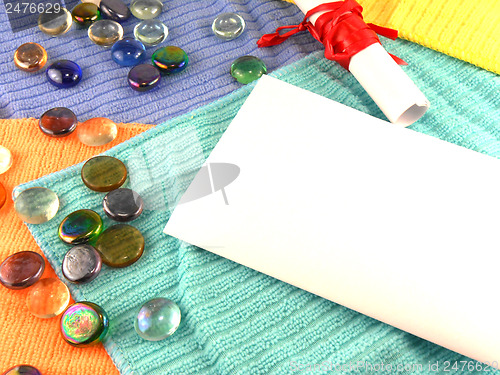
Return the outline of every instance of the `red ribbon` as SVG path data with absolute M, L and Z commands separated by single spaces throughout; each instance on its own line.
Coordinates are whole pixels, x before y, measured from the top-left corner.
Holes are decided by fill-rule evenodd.
M 308 30 L 314 38 L 325 46 L 325 58 L 338 62 L 343 67 L 348 70 L 351 57 L 371 45 L 380 42 L 376 33 L 394 40 L 398 35 L 397 30 L 386 28 L 369 23 L 365 23 L 362 16 L 362 7 L 354 0 L 341 1 L 322 4 L 308 11 L 303 21 L 297 25 L 279 27 L 274 33 L 263 35 L 257 43 L 258 47 L 266 47 L 280 44 L 291 36 L 301 31 Z M 317 12 L 325 12 L 316 21 L 314 26 L 308 19 Z M 407 65 L 404 61 L 396 56 L 390 55 L 399 65 Z M 291 29 L 281 35 L 280 32 L 287 29 Z

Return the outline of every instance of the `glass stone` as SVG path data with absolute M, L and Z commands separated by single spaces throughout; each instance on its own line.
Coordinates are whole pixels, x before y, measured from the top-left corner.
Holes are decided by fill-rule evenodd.
M 185 51 L 178 47 L 174 46 L 168 46 L 157 49 L 152 56 L 152 61 L 155 66 L 159 69 L 161 73 L 166 74 L 176 73 L 180 72 L 186 68 L 188 64 L 188 56 Z
M 144 203 L 140 195 L 131 189 L 122 188 L 111 191 L 107 194 L 103 200 L 103 209 L 107 216 L 113 220 L 121 222 L 126 222 L 131 221 L 140 216 L 143 211 Z
M 82 3 L 90 3 L 94 4 L 98 7 L 100 7 L 100 5 L 101 1 L 99 0 L 81 0 Z
M 101 342 L 108 330 L 109 324 L 109 320 L 105 311 L 99 305 L 89 302 L 83 301 L 70 305 L 62 314 L 60 322 L 60 329 L 64 340 L 68 343 L 74 346 L 87 346 Z
M 131 265 L 139 259 L 143 253 L 145 244 L 144 238 L 140 231 L 136 228 L 126 224 L 116 224 L 106 229 L 98 238 L 95 245 L 96 250 L 100 253 L 103 263 L 111 267 L 121 268 Z
M 29 72 L 34 72 L 38 71 L 44 67 L 47 61 L 47 52 L 42 46 L 37 43 L 25 43 L 20 46 L 16 49 L 14 56 L 14 62 L 17 68 L 24 71 Z
M 237 59 L 232 63 L 230 71 L 232 76 L 239 82 L 243 84 L 247 84 L 260 78 L 262 75 L 267 73 L 267 69 L 263 61 L 256 57 L 252 56 L 244 56 Z
M 212 30 L 215 35 L 219 38 L 225 40 L 231 40 L 236 38 L 242 34 L 245 28 L 245 22 L 243 18 L 239 15 L 235 13 L 224 13 L 216 17 L 212 24 Z
M 118 130 L 117 126 L 114 122 L 109 119 L 101 117 L 97 117 L 88 120 L 78 125 L 77 130 L 77 135 L 79 140 L 84 144 L 90 146 L 101 146 L 107 144 L 111 142 L 116 138 Z
M 70 135 L 76 128 L 78 124 L 76 115 L 69 109 L 64 107 L 57 107 L 49 110 L 44 113 L 40 118 L 39 123 L 39 127 L 42 132 L 47 135 L 53 137 L 64 137 Z
M 29 365 L 18 365 L 6 371 L 3 375 L 42 375 L 41 372 L 34 367 Z
M 131 17 L 131 13 L 127 5 L 123 1 L 119 0 L 102 0 L 100 3 L 100 10 L 102 15 L 107 18 L 119 22 L 127 21 L 126 20 Z
M 138 40 L 142 42 L 146 46 L 155 46 L 161 43 L 167 38 L 168 34 L 168 29 L 166 25 L 160 21 L 155 19 L 148 20 L 144 20 L 137 24 L 134 28 L 134 37 Z
M 45 12 L 40 14 L 38 20 L 38 26 L 41 31 L 46 34 L 52 36 L 58 36 L 63 34 L 70 30 L 73 20 L 70 12 L 62 6 L 58 12 L 46 13 Z
M 86 28 L 90 26 L 94 22 L 100 19 L 100 12 L 98 6 L 92 3 L 80 3 L 74 7 L 71 13 L 73 20 L 78 27 L 82 28 Z
M 181 312 L 177 304 L 168 299 L 162 298 L 157 298 L 149 301 L 144 304 L 139 311 L 134 323 L 135 329 L 139 336 L 148 341 L 157 341 L 162 340 L 172 335 L 177 329 L 181 320 Z
M 139 41 L 132 38 L 125 38 L 119 41 L 118 41 L 112 46 L 111 53 L 113 61 L 122 66 L 134 66 L 139 64 L 144 61 L 146 56 L 145 52 L 145 48 L 143 44 Z
M 123 35 L 123 28 L 118 22 L 111 20 L 98 20 L 91 25 L 88 30 L 88 35 L 90 40 L 94 43 L 101 46 L 109 47 L 113 45 L 118 40 L 122 39 Z
M 127 170 L 123 162 L 115 158 L 108 156 L 96 156 L 87 161 L 82 168 L 81 173 L 82 180 L 86 186 L 92 190 L 100 192 L 107 192 L 119 188 L 126 181 L 127 175 Z
M 12 165 L 12 155 L 9 149 L 5 148 L 5 147 L 0 145 L 0 174 L 2 174 L 8 171 Z
M 131 13 L 137 18 L 142 20 L 151 19 L 158 17 L 161 13 L 163 9 L 163 3 L 159 0 L 134 0 L 130 6 Z
M 27 305 L 30 313 L 40 318 L 46 319 L 54 317 L 62 313 L 68 305 L 70 300 L 70 294 L 66 285 L 57 278 L 45 278 L 47 279 L 42 279 L 31 288 L 27 296 Z
M 26 223 L 35 224 L 42 224 L 52 219 L 56 215 L 59 208 L 59 200 L 57 195 L 52 190 L 42 187 L 34 187 L 25 190 L 18 195 L 14 202 L 14 208 L 19 217 Z
M 82 244 L 90 241 L 98 237 L 103 228 L 103 223 L 101 217 L 94 211 L 87 209 L 81 209 L 73 212 L 66 217 L 61 223 L 58 230 L 58 235 L 63 242 L 73 245 Z
M 7 195 L 4 187 L 0 182 L 0 207 L 1 209 L 4 205 L 6 201 L 6 197 Z
M 70 88 L 75 86 L 81 81 L 82 75 L 82 71 L 79 65 L 72 61 L 68 60 L 60 60 L 53 63 L 47 68 L 46 73 L 47 78 L 50 83 L 59 88 Z
M 45 263 L 43 257 L 37 253 L 30 251 L 21 251 L 10 256 L 3 261 L 0 265 L 0 283 L 7 288 L 12 289 L 24 289 L 36 283 L 41 277 L 45 268 Z
M 73 283 L 80 284 L 89 282 L 95 279 L 101 271 L 102 261 L 100 255 L 95 249 L 95 248 L 89 245 L 77 245 L 70 249 L 65 256 L 62 263 L 62 273 L 66 279 Z
M 149 64 L 140 64 L 130 69 L 128 76 L 128 82 L 130 87 L 136 91 L 143 92 L 148 91 L 156 87 L 160 82 L 161 78 L 161 74 L 159 70 L 154 66 Z

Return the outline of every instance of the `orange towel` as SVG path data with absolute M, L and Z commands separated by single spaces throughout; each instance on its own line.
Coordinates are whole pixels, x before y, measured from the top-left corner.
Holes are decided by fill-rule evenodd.
M 27 228 L 17 216 L 14 210 L 11 195 L 14 186 L 62 169 L 85 160 L 150 128 L 152 125 L 126 124 L 119 124 L 118 138 L 108 145 L 100 147 L 88 147 L 79 142 L 75 134 L 59 139 L 47 137 L 38 128 L 38 119 L 24 119 L 22 120 L 0 120 L 0 144 L 11 151 L 14 159 L 11 169 L 0 176 L 0 181 L 7 191 L 7 200 L 4 207 L 0 208 L 0 262 L 8 256 L 19 251 L 28 250 L 42 254 Z M 108 375 L 119 374 L 102 345 L 89 348 L 74 348 L 63 341 L 58 328 L 59 318 L 41 319 L 29 314 L 26 305 L 26 296 L 29 289 L 19 290 L 10 290 L 0 286 L 0 375 L 10 368 L 19 364 L 29 364 L 36 367 L 45 375 L 84 375 L 91 374 Z M 46 260 L 46 268 L 42 278 L 57 277 Z

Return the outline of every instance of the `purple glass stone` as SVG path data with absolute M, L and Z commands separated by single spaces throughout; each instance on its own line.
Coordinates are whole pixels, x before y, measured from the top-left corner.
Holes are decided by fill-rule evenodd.
M 39 280 L 43 273 L 44 272 L 45 264 L 43 257 L 37 253 L 29 251 L 23 251 L 14 254 L 5 259 L 0 266 L 0 283 L 10 289 L 23 289 L 29 287 Z
M 101 257 L 94 247 L 87 245 L 79 245 L 70 249 L 66 254 L 63 260 L 62 267 L 62 273 L 70 282 L 80 284 L 89 282 L 95 279 L 100 272 L 101 271 L 102 263 Z
M 4 375 L 42 375 L 41 372 L 34 367 L 29 365 L 18 365 L 16 366 L 11 368 L 4 373 Z
M 131 69 L 128 75 L 128 81 L 131 88 L 137 91 L 142 92 L 151 90 L 159 84 L 161 77 L 160 71 L 155 67 L 151 65 L 147 64 L 140 64 Z

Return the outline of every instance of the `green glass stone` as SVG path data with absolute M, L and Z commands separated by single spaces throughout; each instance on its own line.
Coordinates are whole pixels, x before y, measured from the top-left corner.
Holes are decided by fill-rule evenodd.
M 32 224 L 39 224 L 44 223 L 52 219 L 56 214 L 59 208 L 59 200 L 56 194 L 52 190 L 42 187 L 35 187 L 22 191 L 17 197 L 14 202 L 14 208 L 18 215 L 24 222 Z
M 231 75 L 239 82 L 243 84 L 247 84 L 256 80 L 262 76 L 262 75 L 267 73 L 267 68 L 263 61 L 258 58 L 254 56 L 242 56 L 234 61 L 231 66 Z
M 60 329 L 64 340 L 68 343 L 74 346 L 81 347 L 87 346 L 101 342 L 107 333 L 109 325 L 109 320 L 105 311 L 99 305 L 89 302 L 84 301 L 70 305 L 62 314 L 60 322 Z
M 94 211 L 86 209 L 82 209 L 69 214 L 61 223 L 59 227 L 58 234 L 61 240 L 68 244 L 75 245 L 86 243 L 96 238 L 102 232 L 103 224 L 101 217 Z
M 188 64 L 188 56 L 185 51 L 178 47 L 174 46 L 168 46 L 157 49 L 152 56 L 152 63 L 159 69 L 162 74 L 169 74 L 176 73 L 180 72 L 186 68 Z
M 90 159 L 82 166 L 81 175 L 84 184 L 92 190 L 100 192 L 108 192 L 116 189 L 123 185 L 127 177 L 127 169 L 123 162 L 115 158 L 108 156 L 98 156 Z
M 111 267 L 121 268 L 132 264 L 140 258 L 144 251 L 145 241 L 143 236 L 140 231 L 136 228 L 126 224 L 117 224 L 106 229 L 99 237 L 95 245 L 96 250 L 101 254 L 103 263 Z
M 71 13 L 73 20 L 78 27 L 83 28 L 87 28 L 94 22 L 101 18 L 99 8 L 95 4 L 89 3 L 82 3 L 75 6 Z
M 139 336 L 148 341 L 157 341 L 162 340 L 172 335 L 177 329 L 181 320 L 181 312 L 177 304 L 170 300 L 165 298 L 156 298 L 145 303 L 139 311 L 134 324 L 135 329 Z

